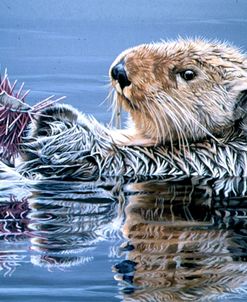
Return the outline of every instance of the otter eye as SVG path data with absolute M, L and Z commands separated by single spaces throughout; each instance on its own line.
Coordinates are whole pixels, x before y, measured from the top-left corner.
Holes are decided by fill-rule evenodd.
M 187 69 L 189 70 L 187 70 L 180 72 L 181 77 L 185 80 L 188 81 L 190 81 L 195 78 L 196 74 L 193 70 Z

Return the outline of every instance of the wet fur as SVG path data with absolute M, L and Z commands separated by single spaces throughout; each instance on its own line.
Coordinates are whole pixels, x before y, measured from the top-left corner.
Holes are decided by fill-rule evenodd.
M 170 175 L 196 175 L 217 177 L 232 176 L 247 176 L 247 154 L 246 133 L 241 127 L 228 132 L 224 142 L 217 142 L 213 138 L 199 142 L 190 144 L 188 149 L 165 146 L 148 147 L 138 146 L 121 146 L 116 144 L 111 137 L 112 131 L 100 124 L 94 119 L 90 119 L 67 105 L 57 105 L 43 111 L 38 120 L 33 122 L 21 148 L 23 163 L 17 168 L 21 173 L 30 178 L 74 179 L 89 180 L 96 180 L 102 176 L 124 176 L 133 177 L 139 175 L 147 176 Z
M 246 133 L 247 129 L 246 110 L 247 92 L 246 57 L 233 47 L 217 42 L 207 42 L 200 40 L 181 40 L 173 42 L 165 42 L 140 46 L 126 51 L 117 58 L 113 65 L 124 58 L 128 76 L 132 84 L 120 91 L 118 83 L 113 81 L 113 85 L 117 91 L 114 106 L 117 112 L 122 105 L 129 112 L 131 125 L 122 131 L 100 125 L 95 119 L 88 118 L 70 106 L 59 105 L 43 110 L 39 118 L 30 125 L 30 131 L 21 147 L 24 161 L 19 170 L 28 177 L 35 178 L 41 176 L 47 178 L 92 180 L 104 176 L 126 176 L 131 177 L 139 175 L 197 175 L 217 177 L 232 176 L 247 176 L 247 154 Z M 198 78 L 188 83 L 183 81 L 176 70 L 193 67 L 198 73 Z

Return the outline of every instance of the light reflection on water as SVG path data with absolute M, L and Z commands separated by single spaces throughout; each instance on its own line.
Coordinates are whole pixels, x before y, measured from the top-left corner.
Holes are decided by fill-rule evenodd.
M 2 192 L 0 207 L 0 270 L 2 282 L 18 279 L 30 265 L 32 269 L 39 268 L 39 281 L 30 279 L 26 285 L 33 289 L 36 287 L 42 291 L 42 282 L 46 283 L 50 277 L 59 290 L 61 277 L 66 280 L 73 274 L 74 278 L 80 279 L 86 266 L 91 271 L 90 284 L 86 282 L 88 275 L 84 275 L 77 287 L 78 292 L 72 287 L 66 294 L 71 297 L 69 301 L 76 301 L 72 297 L 96 301 L 196 301 L 228 297 L 228 302 L 232 299 L 246 299 L 247 267 L 247 222 L 246 179 L 236 178 L 219 180 L 205 179 L 173 179 L 138 180 L 108 179 L 94 183 L 68 182 L 42 182 L 29 184 L 2 182 Z M 107 265 L 94 269 L 103 258 Z M 101 248 L 103 242 L 108 249 L 106 256 Z M 19 192 L 19 196 L 4 194 L 4 192 Z M 52 292 L 47 296 L 52 298 Z M 11 297 L 11 291 L 7 294 Z

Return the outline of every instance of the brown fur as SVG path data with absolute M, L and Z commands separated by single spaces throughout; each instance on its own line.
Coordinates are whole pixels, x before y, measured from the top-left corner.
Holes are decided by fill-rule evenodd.
M 118 82 L 112 79 L 112 84 L 116 92 L 116 109 L 122 106 L 130 115 L 131 127 L 129 124 L 126 129 L 112 133 L 114 141 L 124 145 L 149 145 L 164 144 L 168 142 L 172 145 L 186 146 L 191 142 L 200 141 L 209 136 L 219 139 L 223 137 L 231 127 L 235 127 L 236 122 L 245 117 L 245 111 L 240 101 L 240 97 L 243 91 L 247 90 L 247 57 L 237 49 L 224 43 L 215 42 L 209 42 L 202 40 L 185 40 L 181 39 L 173 42 L 163 42 L 151 44 L 144 44 L 127 50 L 118 56 L 111 66 L 110 73 L 113 66 L 123 60 L 125 64 L 125 69 L 131 84 L 122 90 Z M 190 68 L 196 72 L 196 77 L 190 81 L 185 81 L 179 73 Z

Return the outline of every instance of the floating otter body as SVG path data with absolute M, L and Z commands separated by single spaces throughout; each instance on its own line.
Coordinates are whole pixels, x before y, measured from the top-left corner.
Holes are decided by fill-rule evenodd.
M 25 162 L 19 167 L 19 171 L 29 178 L 41 177 L 55 179 L 67 179 L 96 180 L 100 177 L 122 176 L 133 177 L 137 176 L 194 175 L 218 177 L 231 176 L 247 176 L 247 148 L 246 139 L 244 135 L 230 139 L 227 143 L 221 144 L 212 139 L 202 142 L 190 144 L 187 149 L 170 148 L 166 146 L 147 147 L 139 146 L 118 146 L 112 139 L 112 131 L 93 120 L 89 119 L 67 106 L 57 106 L 43 111 L 44 115 L 33 125 L 30 135 L 22 146 L 22 155 Z
M 126 129 L 121 130 L 105 127 L 93 119 L 89 119 L 70 106 L 62 105 L 50 106 L 54 103 L 44 101 L 36 106 L 39 112 L 34 119 L 30 117 L 30 131 L 24 131 L 25 123 L 21 122 L 18 129 L 14 126 L 24 114 L 30 113 L 23 103 L 13 111 L 13 90 L 5 76 L 0 85 L 5 102 L 1 99 L 3 117 L 7 114 L 9 121 L 10 115 L 13 120 L 1 124 L 1 144 L 5 155 L 16 140 L 21 150 L 21 154 L 24 162 L 18 170 L 33 178 L 41 175 L 50 178 L 95 179 L 101 176 L 171 175 L 209 175 L 214 177 L 231 176 L 246 176 L 247 154 L 246 127 L 247 75 L 247 58 L 235 48 L 225 44 L 200 40 L 180 40 L 173 42 L 165 42 L 137 46 L 122 53 L 111 66 L 110 75 L 115 94 L 113 106 L 117 115 L 123 106 L 130 115 Z M 20 135 L 25 137 L 19 142 Z
M 110 69 L 111 80 L 115 91 L 115 108 L 117 112 L 122 105 L 129 113 L 131 125 L 123 130 L 110 129 L 101 125 L 93 119 L 89 119 L 69 106 L 56 106 L 44 110 L 42 114 L 32 126 L 28 137 L 22 147 L 22 154 L 25 161 L 21 168 L 28 176 L 35 177 L 40 174 L 47 178 L 96 179 L 100 176 L 173 175 L 209 175 L 214 177 L 233 176 L 246 176 L 247 156 L 246 119 L 247 64 L 246 57 L 233 47 L 221 43 L 198 40 L 181 40 L 174 42 L 166 42 L 139 46 L 126 51 L 117 58 Z

